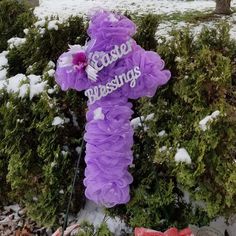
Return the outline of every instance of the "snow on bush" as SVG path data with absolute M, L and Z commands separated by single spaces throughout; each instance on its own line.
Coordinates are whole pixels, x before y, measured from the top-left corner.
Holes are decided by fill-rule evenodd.
M 217 110 L 215 111 L 210 115 L 209 115 L 204 118 L 199 122 L 199 126 L 201 130 L 206 131 L 209 127 L 209 122 L 213 121 L 214 120 L 220 115 L 220 111 Z
M 15 48 L 13 47 L 18 47 L 25 43 L 26 42 L 26 38 L 12 37 L 14 38 L 12 38 L 7 41 L 10 49 Z
M 7 70 L 8 62 L 7 57 L 8 51 L 2 51 L 4 52 L 0 53 L 0 90 L 1 88 L 1 80 L 5 80 L 7 75 Z
M 59 28 L 59 26 L 58 25 L 62 23 L 63 22 L 61 22 L 57 20 L 51 20 L 50 22 L 49 20 L 48 27 L 47 26 L 48 30 L 56 30 L 56 32 Z
M 144 116 L 133 118 L 131 121 L 131 126 L 135 129 L 139 128 L 137 127 L 142 127 L 142 126 L 146 120 L 147 121 L 152 120 L 154 117 L 154 113 L 153 113 L 151 114 L 150 114 L 145 117 Z
M 174 158 L 177 163 L 182 162 L 186 163 L 187 164 L 191 164 L 191 158 L 186 149 L 184 148 L 179 148 L 176 153 Z
M 65 123 L 65 120 L 58 116 L 54 118 L 52 122 L 52 126 L 56 126 L 61 125 Z
M 31 75 L 27 76 L 23 74 L 18 74 L 14 76 L 9 78 L 4 81 L 3 80 L 2 86 L 0 83 L 0 89 L 4 89 L 9 93 L 16 93 L 21 98 L 23 98 L 27 96 L 28 93 L 29 95 L 30 100 L 31 99 L 37 95 L 41 94 L 45 89 L 47 84 L 47 82 L 46 81 L 42 81 L 41 76 Z
M 150 0 L 146 1 L 138 0 L 133 1 L 132 4 L 128 1 L 122 0 L 117 1 L 109 0 L 101 0 L 97 1 L 89 0 L 79 0 L 81 1 L 73 0 L 59 0 L 61 1 L 53 0 L 42 0 L 40 6 L 35 8 L 34 12 L 40 19 L 46 16 L 57 15 L 61 18 L 67 18 L 72 15 L 84 15 L 90 13 L 96 9 L 118 10 L 122 12 L 126 12 L 126 11 L 138 14 L 149 13 L 170 14 L 176 12 L 184 12 L 194 10 L 200 10 L 198 11 L 207 10 L 213 10 L 215 6 L 213 1 L 202 0 L 196 1 L 158 0 Z M 235 0 L 232 1 L 234 5 L 236 2 Z

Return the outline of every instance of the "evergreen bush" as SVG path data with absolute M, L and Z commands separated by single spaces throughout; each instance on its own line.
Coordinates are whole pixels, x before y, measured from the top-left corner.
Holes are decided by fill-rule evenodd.
M 64 22 L 59 21 L 58 19 L 54 19 L 42 20 L 38 21 L 30 28 L 26 36 L 26 42 L 19 47 L 15 47 L 8 53 L 9 71 L 8 69 L 10 75 L 14 75 L 18 73 L 27 73 L 42 74 L 44 69 L 47 65 L 50 60 L 55 62 L 61 54 L 67 50 L 69 45 L 78 43 L 79 44 L 84 44 L 86 37 L 86 26 L 82 17 L 72 17 Z
M 103 222 L 100 226 L 101 227 L 95 228 L 94 225 L 86 222 L 82 222 L 80 226 L 80 232 L 76 235 L 79 236 L 89 236 L 93 235 L 102 236 L 111 236 L 113 235 L 108 228 L 107 224 Z
M 157 16 L 159 15 L 152 14 L 148 14 L 141 17 L 136 17 L 131 15 L 131 19 L 132 18 L 136 21 L 137 27 L 137 32 L 135 36 L 136 37 L 134 37 L 138 44 L 146 50 L 155 50 L 157 46 L 157 41 L 155 37 L 156 31 L 159 23 L 160 17 Z
M 9 202 L 8 199 L 7 193 L 10 191 L 10 187 L 6 180 L 8 165 L 8 159 L 6 155 L 4 155 L 3 150 L 0 150 L 0 206 L 1 206 L 5 203 Z M 4 136 L 3 130 L 4 124 L 2 113 L 1 111 L 0 113 L 0 140 L 3 140 Z M 0 92 L 0 107 L 2 108 L 3 105 L 6 98 L 5 97 L 7 96 L 3 96 Z
M 26 75 L 26 78 L 20 83 L 23 89 L 25 85 L 27 90 L 23 96 L 20 91 L 7 91 L 3 89 L 2 94 L 3 98 L 0 110 L 1 121 L 0 125 L 2 138 L 0 145 L 0 149 L 4 160 L 0 162 L 1 169 L 9 170 L 3 172 L 3 178 L 7 180 L 11 187 L 8 197 L 13 200 L 20 202 L 27 207 L 28 214 L 37 221 L 45 225 L 54 225 L 59 223 L 59 213 L 64 212 L 68 198 L 68 194 L 71 190 L 71 184 L 74 173 L 74 169 L 81 143 L 84 128 L 86 104 L 82 93 L 78 93 L 74 91 L 62 92 L 56 84 L 53 78 L 56 60 L 61 53 L 67 50 L 69 44 L 73 44 L 77 43 L 84 44 L 86 35 L 84 22 L 82 18 L 75 17 L 63 22 L 54 19 L 39 21 L 29 28 L 25 43 L 9 48 L 8 56 L 8 74 L 11 80 Z M 75 194 L 72 208 L 76 213 L 84 203 L 84 192 L 82 183 L 84 163 L 82 164 Z M 61 124 L 53 125 L 58 118 Z M 43 89 L 39 89 L 42 85 Z
M 219 216 L 224 216 L 228 218 L 234 214 L 236 209 L 236 171 L 235 167 L 236 163 L 235 157 L 236 137 L 235 107 L 236 103 L 235 70 L 236 41 L 229 38 L 229 25 L 222 23 L 211 29 L 203 28 L 199 36 L 194 36 L 189 29 L 172 32 L 172 38 L 168 40 L 162 39 L 163 43 L 156 48 L 166 62 L 166 67 L 172 71 L 172 79 L 166 86 L 159 90 L 153 99 L 143 99 L 140 103 L 140 110 L 142 115 L 154 114 L 154 119 L 143 123 L 145 130 L 136 132 L 134 168 L 132 170 L 134 177 L 131 201 L 125 206 L 115 209 L 115 213 L 119 212 L 131 226 L 144 226 L 163 230 L 172 225 L 183 227 L 189 224 L 196 224 L 200 226 Z M 191 163 L 177 160 L 176 153 L 180 148 L 185 148 L 191 159 Z M 187 203 L 186 192 L 190 195 L 191 205 Z
M 139 102 L 134 102 L 135 116 L 154 114 L 154 119 L 143 123 L 141 128 L 135 131 L 134 165 L 130 170 L 134 177 L 134 182 L 131 186 L 131 203 L 111 209 L 110 214 L 119 214 L 131 226 L 141 226 L 164 230 L 170 226 L 185 227 L 190 223 L 204 225 L 214 218 L 220 215 L 228 217 L 235 212 L 236 180 L 235 163 L 235 108 L 236 102 L 235 77 L 235 64 L 236 44 L 229 36 L 229 27 L 223 24 L 211 29 L 204 28 L 199 36 L 193 36 L 189 29 L 172 33 L 172 39 L 159 38 L 164 42 L 158 46 L 155 33 L 159 18 L 154 15 L 134 18 L 139 27 L 135 38 L 140 45 L 146 49 L 156 50 L 166 62 L 166 67 L 172 71 L 172 79 L 168 84 L 159 90 L 153 99 L 143 99 Z M 86 22 L 81 17 L 73 17 L 63 22 L 57 19 L 36 20 L 31 17 L 26 25 L 19 26 L 17 33 L 7 33 L 4 40 L 5 44 L 1 49 L 6 49 L 6 42 L 13 36 L 23 37 L 27 38 L 21 45 L 8 47 L 8 78 L 25 77 L 19 84 L 28 90 L 21 96 L 21 91 L 8 91 L 4 88 L 0 92 L 0 203 L 3 204 L 6 200 L 20 202 L 27 207 L 28 213 L 32 218 L 45 225 L 54 225 L 59 223 L 58 218 L 60 213 L 64 212 L 70 190 L 75 164 L 80 148 L 85 122 L 86 104 L 83 94 L 74 91 L 62 92 L 56 84 L 53 78 L 55 63 L 59 55 L 68 49 L 68 44 L 84 44 L 86 40 Z M 82 162 L 74 196 L 72 208 L 76 213 L 84 203 L 83 174 L 85 163 Z M 176 163 L 175 156 L 178 148 L 185 148 L 191 157 L 191 164 Z M 216 111 L 220 111 L 218 117 L 209 119 L 204 131 L 199 122 Z M 0 29 L 7 29 L 9 22 L 3 18 L 0 22 Z M 44 88 L 36 94 L 32 86 L 40 84 Z M 190 194 L 190 203 L 186 199 L 186 192 Z M 57 118 L 62 124 L 53 125 Z M 19 13 L 14 22 L 22 18 Z M 12 1 L 1 0 L 0 4 L 8 2 Z M 109 235 L 105 226 L 104 230 Z
M 16 0 L 3 0 L 1 1 L 0 2 L 0 33 L 1 31 L 0 38 L 0 52 L 6 49 L 7 47 L 7 40 L 13 37 L 22 37 L 24 36 L 23 29 L 27 28 L 31 26 L 35 18 L 31 9 L 25 4 Z

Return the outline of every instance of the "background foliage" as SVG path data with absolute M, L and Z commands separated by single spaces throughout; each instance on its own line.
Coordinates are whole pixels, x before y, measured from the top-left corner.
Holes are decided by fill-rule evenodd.
M 29 9 L 27 5 L 23 3 L 19 3 L 19 1 L 13 0 L 1 0 L 0 3 L 0 33 L 1 31 L 0 38 L 0 52 L 6 49 L 7 47 L 7 40 L 14 36 L 24 37 L 23 29 L 27 28 L 32 25 L 32 24 L 34 20 L 34 16 L 32 10 Z
M 154 119 L 144 123 L 135 133 L 134 164 L 130 170 L 135 178 L 131 188 L 132 199 L 128 205 L 116 207 L 108 212 L 120 216 L 131 226 L 150 227 L 163 230 L 171 226 L 184 227 L 189 224 L 205 225 L 212 219 L 220 215 L 229 216 L 236 211 L 236 172 L 235 165 L 236 115 L 235 64 L 236 44 L 229 36 L 229 26 L 223 23 L 212 29 L 204 28 L 198 36 L 193 35 L 189 28 L 182 31 L 173 31 L 169 39 L 154 36 L 159 19 L 156 15 L 149 15 L 134 19 L 139 27 L 135 38 L 140 45 L 146 49 L 156 50 L 164 59 L 167 67 L 172 73 L 172 79 L 168 84 L 159 90 L 153 99 L 143 99 L 138 102 L 134 102 L 135 116 L 154 114 Z M 76 16 L 61 23 L 57 18 L 39 22 L 26 7 L 20 4 L 15 5 L 16 18 L 11 18 L 13 7 L 6 7 L 16 1 L 1 0 L 0 4 L 5 10 L 4 14 L 0 9 L 0 27 L 5 33 L 0 35 L 0 51 L 7 48 L 7 40 L 14 36 L 25 37 L 27 42 L 17 47 L 8 48 L 8 77 L 22 73 L 28 75 L 32 74 L 39 75 L 46 84 L 44 91 L 31 99 L 28 95 L 21 99 L 18 94 L 4 90 L 0 91 L 0 204 L 15 201 L 26 205 L 29 215 L 42 224 L 49 225 L 57 225 L 59 214 L 64 211 L 71 185 L 73 171 L 84 129 L 86 106 L 83 94 L 74 91 L 62 92 L 55 84 L 54 79 L 50 72 L 54 70 L 54 64 L 61 53 L 67 50 L 69 44 L 84 44 L 86 39 L 86 20 Z M 77 212 L 84 203 L 83 175 L 84 163 L 82 163 L 71 210 Z M 192 164 L 176 163 L 174 159 L 177 149 L 182 147 L 187 150 L 192 160 Z M 206 131 L 200 130 L 199 121 L 216 110 L 220 111 L 219 117 L 209 123 Z M 64 120 L 63 124 L 56 126 L 51 125 L 56 116 Z M 10 25 L 16 25 L 17 32 L 6 32 Z M 57 26 L 52 29 L 48 25 L 54 20 Z M 186 192 L 188 192 L 191 201 L 187 201 Z M 27 34 L 22 33 L 25 28 L 29 28 Z M 167 135 L 159 136 L 164 129 Z M 27 16 L 28 21 L 22 20 L 22 16 Z M 3 18 L 7 14 L 10 18 Z
M 132 186 L 132 199 L 121 211 L 118 207 L 114 213 L 120 212 L 132 226 L 143 225 L 154 228 L 165 228 L 171 225 L 185 226 L 189 223 L 201 225 L 207 224 L 209 220 L 221 215 L 228 217 L 235 213 L 235 199 L 236 195 L 235 188 L 236 181 L 235 158 L 236 133 L 235 112 L 236 99 L 235 80 L 235 41 L 229 38 L 229 28 L 227 24 L 222 23 L 211 29 L 204 28 L 199 36 L 194 36 L 188 28 L 181 31 L 172 31 L 169 41 L 160 37 L 156 40 L 163 42 L 156 47 L 158 52 L 165 59 L 166 65 L 172 72 L 172 78 L 168 85 L 161 89 L 152 100 L 144 99 L 140 102 L 139 111 L 144 116 L 154 112 L 154 119 L 143 124 L 145 129 L 136 132 L 134 168 L 132 170 L 135 180 Z M 178 148 L 186 148 L 193 162 L 189 165 L 184 163 L 177 164 L 174 158 Z M 216 110 L 220 110 L 220 116 L 208 124 L 208 128 L 205 132 L 200 128 L 199 123 L 202 119 Z M 187 191 L 193 204 L 189 205 L 183 202 L 183 192 Z M 165 131 L 165 135 L 160 135 L 160 131 Z

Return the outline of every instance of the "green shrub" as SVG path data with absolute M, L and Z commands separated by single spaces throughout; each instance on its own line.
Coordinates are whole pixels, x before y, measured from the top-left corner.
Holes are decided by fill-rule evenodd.
M 157 44 L 156 38 L 155 36 L 156 32 L 159 22 L 160 19 L 159 19 L 158 15 L 151 14 L 147 14 L 147 15 L 137 18 L 133 17 L 134 19 L 137 23 L 137 34 L 135 35 L 135 39 L 140 46 L 147 50 L 156 50 Z
M 14 75 L 18 73 L 27 73 L 42 74 L 45 67 L 50 60 L 56 62 L 59 56 L 68 49 L 68 45 L 78 43 L 83 45 L 86 39 L 85 24 L 82 17 L 70 17 L 66 22 L 61 22 L 57 19 L 43 20 L 37 22 L 30 28 L 28 33 L 26 36 L 26 42 L 19 47 L 15 48 L 9 52 L 8 56 L 9 66 L 9 74 Z M 50 21 L 55 23 L 55 28 L 49 28 Z
M 75 44 L 76 42 L 84 44 L 85 36 L 84 30 L 85 28 L 82 18 L 76 17 L 68 20 L 63 23 L 58 22 L 57 27 L 50 30 L 40 27 L 32 26 L 27 34 L 25 43 L 17 47 L 10 48 L 8 56 L 9 63 L 8 76 L 14 75 L 21 76 L 20 73 L 27 74 L 28 78 L 20 84 L 30 87 L 28 91 L 22 98 L 18 92 L 14 93 L 8 93 L 2 90 L 3 98 L 0 110 L 1 121 L 0 125 L 2 138 L 0 145 L 1 152 L 6 161 L 0 163 L 0 168 L 8 168 L 8 172 L 4 172 L 3 176 L 11 186 L 11 190 L 8 195 L 12 199 L 23 204 L 27 207 L 28 213 L 33 219 L 45 225 L 53 225 L 58 223 L 59 214 L 65 210 L 68 198 L 68 194 L 71 190 L 71 185 L 75 164 L 78 157 L 76 149 L 81 143 L 84 128 L 86 104 L 83 95 L 74 91 L 62 92 L 55 84 L 54 77 L 50 74 L 54 72 L 54 63 L 60 54 L 68 49 L 68 44 Z M 82 164 L 80 174 L 76 184 L 76 188 L 72 205 L 73 210 L 77 212 L 84 203 L 84 192 L 82 183 L 84 164 Z M 31 86 L 29 80 L 33 74 L 39 74 L 42 83 L 46 83 L 42 92 L 33 96 L 31 94 Z M 59 117 L 65 121 L 62 125 L 54 126 L 52 124 L 55 117 Z M 50 21 L 45 21 L 46 28 Z M 46 31 L 42 34 L 43 29 Z
M 103 222 L 100 226 L 99 228 L 95 228 L 94 225 L 90 224 L 86 222 L 83 222 L 80 226 L 81 230 L 78 234 L 77 236 L 89 236 L 93 235 L 102 236 L 111 236 L 113 235 L 108 228 L 107 224 Z
M 0 150 L 0 206 L 1 206 L 10 202 L 9 201 L 7 194 L 9 192 L 10 188 L 10 187 L 6 180 L 8 164 L 8 157 L 4 155 L 3 150 Z M 2 112 L 0 112 L 0 139 L 1 141 L 4 137 L 4 133 L 1 131 L 3 131 L 4 123 L 3 119 Z M 3 105 L 6 98 L 1 93 L 0 95 L 0 107 L 2 108 Z
M 109 213 L 118 214 L 131 226 L 141 226 L 164 230 L 171 226 L 186 227 L 189 223 L 203 225 L 219 215 L 229 216 L 235 212 L 236 179 L 235 166 L 235 92 L 235 65 L 233 61 L 236 53 L 235 41 L 230 40 L 228 26 L 223 24 L 214 29 L 204 29 L 198 37 L 193 36 L 188 29 L 172 33 L 172 38 L 158 45 L 155 33 L 159 17 L 151 15 L 141 18 L 135 18 L 139 27 L 135 37 L 138 43 L 147 50 L 156 49 L 166 62 L 166 67 L 172 71 L 172 78 L 168 85 L 160 89 L 152 100 L 146 99 L 134 103 L 135 116 L 154 114 L 154 119 L 144 124 L 148 129 L 135 131 L 134 166 L 131 170 L 135 180 L 131 187 L 131 200 L 127 205 L 114 208 Z M 18 92 L 9 94 L 6 90 L 0 91 L 0 204 L 7 199 L 18 201 L 27 206 L 28 213 L 32 218 L 45 225 L 57 225 L 59 213 L 64 212 L 78 154 L 75 149 L 80 146 L 84 128 L 86 107 L 84 96 L 80 93 L 74 91 L 62 92 L 56 85 L 51 73 L 58 56 L 68 48 L 68 44 L 78 43 L 83 45 L 86 39 L 86 25 L 83 18 L 73 17 L 64 22 L 53 19 L 35 22 L 29 28 L 25 43 L 16 47 L 9 48 L 8 58 L 9 64 L 8 77 L 22 73 L 28 76 L 21 84 L 29 87 L 29 79 L 32 74 L 39 75 L 45 86 L 40 94 L 30 97 L 30 90 L 20 99 Z M 84 202 L 83 175 L 85 163 L 82 162 L 73 201 L 73 208 L 76 213 Z M 174 160 L 177 148 L 186 148 L 193 162 L 189 165 L 182 163 L 177 164 Z M 216 110 L 220 110 L 220 115 L 211 121 L 206 131 L 200 130 L 199 121 Z M 58 116 L 64 120 L 64 125 L 52 126 L 53 119 Z M 186 202 L 184 191 L 189 192 L 191 200 L 198 201 L 193 204 Z M 110 234 L 104 225 L 105 236 Z M 159 136 L 163 129 L 167 135 Z M 54 27 L 50 27 L 53 20 Z
M 199 36 L 193 36 L 188 29 L 177 32 L 173 30 L 171 39 L 158 46 L 157 50 L 166 62 L 166 67 L 172 71 L 172 79 L 166 86 L 159 90 L 153 100 L 143 99 L 140 103 L 140 111 L 144 116 L 154 112 L 154 119 L 144 124 L 149 126 L 146 132 L 140 131 L 136 133 L 134 168 L 132 170 L 135 179 L 132 188 L 132 197 L 130 202 L 125 206 L 116 209 L 127 221 L 132 226 L 141 226 L 159 229 L 165 229 L 172 225 L 176 225 L 180 228 L 189 224 L 207 224 L 210 220 L 220 216 L 228 217 L 234 214 L 236 209 L 236 179 L 235 158 L 236 136 L 235 107 L 236 103 L 235 76 L 235 67 L 234 60 L 236 53 L 236 42 L 229 37 L 229 26 L 223 23 L 212 29 L 204 28 Z M 191 157 L 191 164 L 181 163 L 176 163 L 175 156 L 178 148 L 185 148 Z M 205 132 L 198 123 L 206 117 L 219 109 L 219 116 L 208 121 Z M 184 191 L 188 192 L 193 205 L 188 205 L 181 196 Z M 166 135 L 159 135 L 164 130 Z
M 34 21 L 34 16 L 32 10 L 29 9 L 28 6 L 23 3 L 16 0 L 4 0 L 0 1 L 0 33 L 1 31 L 0 38 L 0 52 L 6 49 L 7 47 L 7 42 L 10 38 L 18 36 L 19 37 L 24 37 L 24 32 L 22 31 L 30 26 L 31 26 Z
M 236 208 L 235 202 L 236 196 L 235 186 L 236 182 L 235 157 L 236 124 L 234 119 L 235 109 L 235 86 L 233 86 L 232 79 L 235 75 L 233 60 L 236 54 L 236 41 L 230 40 L 229 33 L 229 26 L 223 23 L 211 30 L 204 28 L 199 37 L 194 38 L 188 31 L 178 32 L 173 33 L 174 38 L 164 46 L 159 47 L 160 54 L 168 55 L 171 60 L 175 57 L 175 63 L 169 61 L 168 64 L 172 68 L 173 74 L 172 80 L 167 88 L 157 95 L 153 101 L 153 107 L 159 108 L 155 121 L 151 125 L 149 134 L 155 139 L 156 153 L 153 157 L 157 163 L 168 163 L 169 172 L 175 175 L 180 186 L 184 189 L 189 192 L 193 200 L 203 202 L 204 206 L 203 208 L 211 218 L 222 215 L 227 217 L 234 213 Z M 193 160 L 191 165 L 176 164 L 174 160 L 174 156 L 178 147 L 185 147 Z M 208 122 L 206 131 L 202 130 L 199 123 L 202 119 L 211 114 L 218 109 L 220 114 L 217 118 L 213 119 Z M 158 138 L 157 133 L 161 128 L 165 129 L 168 135 L 163 139 Z M 162 155 L 158 150 L 163 145 L 173 148 Z
M 56 223 L 60 212 L 64 210 L 68 197 L 68 193 L 71 189 L 71 184 L 74 171 L 74 167 L 77 157 L 76 148 L 81 145 L 81 138 L 83 131 L 84 115 L 84 103 L 80 96 L 74 92 L 61 93 L 57 91 L 52 97 L 45 91 L 39 97 L 35 97 L 31 100 L 28 98 L 20 99 L 14 94 L 8 97 L 8 105 L 1 108 L 1 114 L 3 118 L 4 125 L 3 129 L 4 133 L 4 137 L 0 145 L 3 153 L 9 160 L 7 178 L 11 186 L 11 197 L 26 206 L 30 216 L 36 220 L 46 225 L 51 225 Z M 62 126 L 51 126 L 55 116 L 59 116 L 66 121 Z M 80 126 L 76 126 L 72 123 L 75 115 Z M 83 200 L 83 189 L 81 190 L 79 198 Z M 83 176 L 83 172 L 80 176 L 80 186 Z

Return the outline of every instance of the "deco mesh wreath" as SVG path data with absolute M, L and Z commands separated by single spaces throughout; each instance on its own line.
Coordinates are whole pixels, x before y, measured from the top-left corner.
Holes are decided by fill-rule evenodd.
M 78 91 L 85 90 L 85 94 L 88 98 L 88 111 L 86 116 L 87 120 L 85 137 L 86 145 L 86 154 L 85 159 L 87 166 L 85 172 L 84 184 L 86 188 L 85 194 L 87 198 L 99 204 L 108 207 L 112 207 L 118 204 L 123 204 L 128 202 L 130 198 L 129 191 L 129 186 L 132 182 L 132 177 L 128 171 L 128 167 L 132 162 L 133 130 L 130 123 L 130 119 L 133 113 L 131 104 L 127 99 L 137 99 L 144 96 L 151 97 L 154 95 L 158 87 L 165 84 L 170 78 L 170 72 L 164 69 L 164 62 L 159 55 L 151 51 L 146 51 L 139 46 L 132 38 L 136 31 L 136 25 L 130 20 L 124 16 L 104 11 L 99 11 L 92 16 L 87 33 L 90 39 L 85 46 L 75 45 L 70 47 L 70 50 L 59 57 L 56 73 L 56 80 L 63 90 L 74 89 Z

